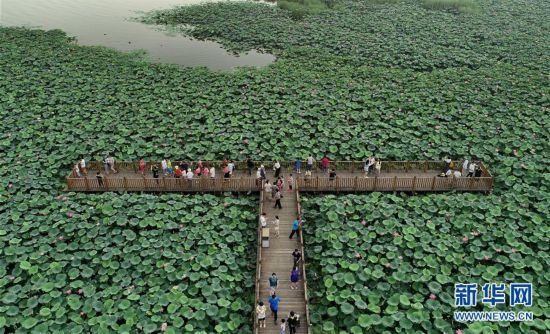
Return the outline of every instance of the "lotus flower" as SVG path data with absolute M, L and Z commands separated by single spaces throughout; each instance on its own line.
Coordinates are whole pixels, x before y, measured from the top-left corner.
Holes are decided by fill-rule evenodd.
M 225 203 L 223 204 L 224 208 L 225 208 L 229 206 L 229 203 Z
M 496 251 L 498 253 L 500 253 L 502 250 L 503 249 L 497 248 Z
M 77 294 L 82 295 L 83 293 L 83 289 L 82 288 L 78 290 L 77 293 Z
M 70 212 L 67 212 L 67 216 L 68 218 L 72 218 L 74 214 L 72 211 L 68 211 Z
M 390 263 L 386 263 L 385 266 L 387 268 L 391 268 L 391 264 Z
M 363 226 L 366 226 L 367 224 L 366 220 L 362 220 L 361 223 Z
M 484 256 L 484 260 L 486 261 L 490 260 L 490 257 L 488 256 Z
M 71 295 L 72 294 L 72 290 L 70 289 L 65 292 L 67 295 Z
M 249 139 L 244 139 L 243 142 L 246 146 L 247 145 L 249 144 Z
M 361 254 L 360 254 L 357 252 L 355 252 L 355 258 L 360 259 L 362 258 Z
M 80 316 L 83 317 L 87 314 L 84 312 L 80 312 Z
M 469 238 L 466 236 L 464 236 L 462 240 L 464 242 L 468 242 Z
M 437 298 L 438 297 L 434 294 L 432 292 L 429 296 L 430 300 L 436 300 Z
M 457 329 L 455 332 L 455 334 L 463 334 L 462 330 L 461 329 Z
M 517 149 L 513 149 L 512 154 L 513 152 L 513 155 L 517 157 L 518 156 L 518 152 Z
M 160 310 L 161 313 L 165 312 L 164 311 L 164 307 L 161 307 Z
M 166 322 L 165 322 L 163 323 L 162 323 L 161 327 L 161 331 L 166 331 L 168 326 Z
M 399 256 L 398 258 L 399 260 L 403 260 L 403 256 Z
M 11 280 L 14 280 L 15 278 L 15 276 L 11 275 L 10 275 L 7 277 Z
M 512 248 L 511 251 L 512 253 L 516 253 L 518 251 L 514 248 Z
M 59 236 L 57 239 L 61 241 L 64 240 L 64 236 Z
M 401 235 L 396 231 L 395 231 L 392 233 L 393 237 L 398 237 Z
M 10 190 L 13 186 L 13 183 L 11 182 L 8 183 L 8 187 Z

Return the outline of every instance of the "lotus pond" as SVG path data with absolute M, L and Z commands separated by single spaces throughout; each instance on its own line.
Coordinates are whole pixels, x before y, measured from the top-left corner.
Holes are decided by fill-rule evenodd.
M 306 210 L 310 223 L 307 228 L 308 253 L 313 291 L 312 319 L 317 333 L 450 332 L 461 329 L 466 333 L 546 333 L 548 329 L 548 232 L 550 171 L 548 165 L 550 148 L 548 20 L 550 5 L 547 1 L 481 1 L 478 13 L 426 9 L 417 1 L 386 3 L 343 1 L 337 9 L 295 20 L 278 7 L 247 3 L 224 3 L 193 6 L 147 16 L 148 22 L 173 25 L 192 36 L 217 40 L 231 50 L 263 49 L 279 56 L 274 64 L 262 69 L 241 69 L 228 73 L 151 63 L 107 48 L 78 46 L 62 32 L 0 27 L 0 246 L 0 332 L 151 332 L 166 327 L 167 331 L 249 333 L 253 289 L 256 198 L 125 194 L 79 195 L 63 193 L 64 176 L 77 158 L 100 159 L 109 151 L 119 160 L 177 158 L 200 159 L 247 158 L 268 159 L 325 154 L 334 159 L 362 159 L 372 154 L 389 161 L 476 157 L 484 161 L 497 179 L 492 195 L 435 194 L 412 197 L 379 194 L 308 199 Z M 526 324 L 511 323 L 462 325 L 449 321 L 450 280 L 461 277 L 478 281 L 520 279 L 534 282 L 536 321 Z M 362 283 L 368 289 L 354 293 Z

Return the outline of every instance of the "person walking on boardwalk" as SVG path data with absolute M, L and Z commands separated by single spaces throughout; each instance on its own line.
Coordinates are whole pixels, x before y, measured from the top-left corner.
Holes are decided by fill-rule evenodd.
M 252 176 L 252 172 L 254 168 L 254 162 L 249 158 L 247 158 L 246 163 L 249 176 Z
M 110 165 L 108 160 L 109 154 L 106 154 L 108 155 L 104 158 L 103 162 L 105 174 L 108 175 L 110 171 Z
M 261 165 L 260 168 L 260 176 L 262 180 L 265 180 L 266 178 L 266 173 L 264 165 Z
M 322 173 L 324 173 L 328 172 L 329 167 L 330 163 L 330 161 L 326 155 L 321 159 L 321 169 Z
M 262 180 L 261 172 L 261 168 L 258 168 L 256 174 L 256 178 L 259 182 L 260 181 Z
M 259 222 L 260 220 L 260 224 L 262 228 L 266 228 L 267 226 L 267 216 L 265 212 L 264 212 L 260 215 Z
M 275 324 L 277 323 L 279 303 L 280 303 L 280 298 L 275 294 L 273 294 L 269 299 L 270 309 L 274 316 L 274 320 Z
M 313 167 L 313 162 L 314 164 L 315 160 L 311 155 L 307 158 L 306 171 L 312 171 Z
M 202 168 L 198 166 L 197 167 L 194 172 L 194 174 L 196 177 L 200 177 L 202 172 Z
M 297 249 L 295 249 L 292 254 L 293 260 L 293 266 L 298 266 L 300 259 L 301 261 L 302 256 L 301 252 Z
M 96 175 L 96 177 L 98 181 L 98 185 L 101 187 L 105 186 L 104 185 L 104 177 L 99 170 Z
M 276 238 L 279 238 L 280 234 L 279 226 L 280 224 L 279 216 L 276 215 L 274 221 L 273 219 L 272 225 L 274 226 L 274 230 Z
M 281 165 L 278 160 L 277 160 L 274 165 L 273 167 L 274 171 L 275 172 L 274 177 L 277 178 L 280 176 L 281 169 Z
M 296 173 L 300 174 L 301 172 L 301 162 L 300 158 L 297 158 L 295 161 L 295 169 Z
M 234 172 L 235 168 L 235 164 L 233 160 L 230 160 L 230 161 L 227 166 L 228 166 L 229 174 L 232 176 Z
M 109 165 L 110 170 L 114 173 L 118 173 L 118 172 L 115 168 L 115 161 L 114 157 L 110 154 L 109 154 L 106 160 Z
M 291 272 L 290 278 L 291 284 L 290 283 L 290 288 L 294 290 L 298 289 L 299 273 L 298 267 L 296 266 L 294 266 Z
M 141 158 L 140 158 L 138 167 L 140 173 L 143 177 L 145 173 L 146 163 L 143 157 Z
M 173 175 L 173 171 L 174 172 L 172 163 L 170 159 L 168 159 L 167 162 L 167 169 L 169 174 L 172 175 Z
M 274 208 L 277 208 L 282 209 L 281 200 L 281 193 L 277 188 L 277 191 L 274 198 L 275 198 L 275 204 Z
M 210 178 L 214 179 L 216 177 L 216 173 L 215 168 L 216 167 L 212 166 L 209 171 Z
M 265 184 L 264 185 L 264 191 L 265 195 L 264 195 L 266 199 L 270 198 L 269 196 L 271 195 L 272 187 L 272 186 L 269 180 L 266 180 Z M 272 195 L 271 198 L 273 197 Z
M 280 333 L 278 334 L 286 334 L 286 321 L 283 317 L 283 319 L 281 319 L 280 329 Z
M 473 161 L 469 164 L 468 168 L 468 172 L 467 177 L 473 177 L 477 167 L 477 166 Z
M 298 238 L 299 238 L 299 236 L 300 216 L 293 221 L 293 222 L 291 234 L 290 233 L 289 239 L 292 239 L 295 233 Z
M 229 179 L 231 175 L 230 174 L 230 170 L 228 165 L 225 165 L 223 169 L 224 179 Z
M 289 334 L 296 334 L 296 329 L 298 325 L 299 318 L 297 314 L 296 315 L 294 311 L 290 311 L 289 318 L 288 316 L 287 322 L 289 329 Z
M 281 194 L 281 198 L 285 197 L 284 196 L 283 194 L 284 190 L 284 179 L 282 177 L 278 177 L 277 182 L 277 186 L 278 190 Z
M 270 296 L 275 295 L 279 285 L 279 281 L 277 276 L 276 273 L 272 273 L 268 280 L 269 281 L 270 291 Z
M 257 306 L 256 308 L 256 312 L 258 320 L 259 326 L 261 328 L 265 328 L 266 326 L 265 322 L 266 318 L 266 307 L 262 301 L 260 301 Z
M 207 165 L 205 164 L 203 168 L 202 169 L 201 175 L 206 178 L 208 177 L 209 173 L 209 169 Z
M 278 188 L 276 184 L 275 183 L 271 185 L 271 197 L 272 201 L 274 199 L 276 194 L 278 190 Z

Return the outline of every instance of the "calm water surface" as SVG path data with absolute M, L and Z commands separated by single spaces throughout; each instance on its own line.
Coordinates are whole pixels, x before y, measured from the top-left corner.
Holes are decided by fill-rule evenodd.
M 274 61 L 274 56 L 253 51 L 237 56 L 227 52 L 216 42 L 195 40 L 184 36 L 170 36 L 155 27 L 131 21 L 131 18 L 139 16 L 138 12 L 169 8 L 179 5 L 196 4 L 205 0 L 0 0 L 0 24 L 6 26 L 21 26 L 36 27 L 44 29 L 60 29 L 64 31 L 70 36 L 75 36 L 81 45 L 98 45 L 110 47 L 123 51 L 146 50 L 149 57 L 152 61 L 190 66 L 206 66 L 212 69 L 230 69 L 237 66 L 264 66 Z

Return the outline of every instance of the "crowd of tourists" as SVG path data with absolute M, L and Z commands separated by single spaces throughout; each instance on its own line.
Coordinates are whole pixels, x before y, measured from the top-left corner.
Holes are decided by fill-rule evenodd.
M 444 158 L 444 170 L 438 175 L 441 177 L 481 177 L 483 174 L 480 164 L 479 164 L 474 161 L 469 161 L 468 159 L 464 159 L 461 166 L 457 166 L 457 164 L 449 158 Z

